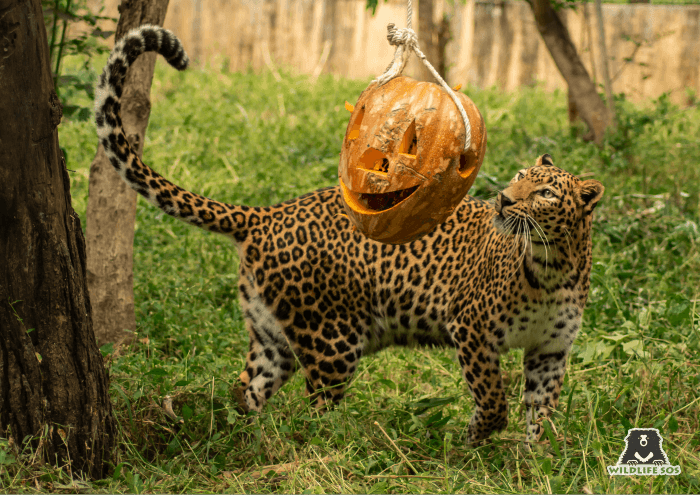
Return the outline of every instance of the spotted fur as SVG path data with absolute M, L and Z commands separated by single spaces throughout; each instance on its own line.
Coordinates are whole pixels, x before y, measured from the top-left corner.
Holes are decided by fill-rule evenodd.
M 597 180 L 583 181 L 553 165 L 550 155 L 542 155 L 533 167 L 520 171 L 494 203 L 467 197 L 444 224 L 419 240 L 405 245 L 387 245 L 369 240 L 353 230 L 343 211 L 338 187 L 322 189 L 275 206 L 253 207 L 224 204 L 176 187 L 144 164 L 130 147 L 123 132 L 119 111 L 122 86 L 127 67 L 144 51 L 157 50 L 176 68 L 185 69 L 188 60 L 177 38 L 159 27 L 146 26 L 131 32 L 116 45 L 100 79 L 96 104 L 96 120 L 99 137 L 114 167 L 131 187 L 164 212 L 189 223 L 230 237 L 237 246 L 240 259 L 239 291 L 250 341 L 246 367 L 241 374 L 241 402 L 246 409 L 260 411 L 271 396 L 288 380 L 299 364 L 305 374 L 307 391 L 319 405 L 339 401 L 362 356 L 390 345 L 437 345 L 454 347 L 466 381 L 476 402 L 468 433 L 469 442 L 477 442 L 507 425 L 508 409 L 499 366 L 499 354 L 517 346 L 524 348 L 525 398 L 528 442 L 540 438 L 543 421 L 557 405 L 568 353 L 579 328 L 589 289 L 592 211 L 605 190 Z

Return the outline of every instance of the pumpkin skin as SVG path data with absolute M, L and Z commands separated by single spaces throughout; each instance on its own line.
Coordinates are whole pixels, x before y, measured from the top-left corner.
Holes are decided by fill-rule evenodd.
M 384 243 L 401 244 L 417 239 L 431 231 L 439 224 L 445 221 L 473 184 L 482 163 L 486 147 L 486 131 L 482 116 L 472 101 L 462 93 L 457 93 L 470 121 L 472 138 L 470 147 L 464 151 L 465 125 L 454 102 L 446 91 L 436 84 L 416 81 L 406 77 L 396 77 L 379 88 L 374 82 L 361 95 L 350 118 L 341 152 L 339 175 L 344 206 L 349 218 L 365 236 Z

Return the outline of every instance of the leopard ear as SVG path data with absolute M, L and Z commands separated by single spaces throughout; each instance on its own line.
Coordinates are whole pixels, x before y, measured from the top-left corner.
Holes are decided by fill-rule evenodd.
M 578 204 L 583 207 L 585 211 L 589 212 L 593 210 L 602 197 L 605 189 L 601 182 L 591 179 L 580 183 L 576 192 L 576 199 Z
M 551 155 L 547 154 L 544 154 L 538 158 L 536 162 L 536 166 L 554 166 L 554 164 Z

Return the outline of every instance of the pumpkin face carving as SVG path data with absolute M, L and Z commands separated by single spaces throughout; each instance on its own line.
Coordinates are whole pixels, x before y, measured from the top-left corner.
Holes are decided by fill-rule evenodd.
M 480 113 L 471 100 L 463 94 L 457 93 L 471 123 L 471 146 L 464 151 L 465 126 L 454 102 L 440 86 L 432 83 L 418 82 L 406 77 L 396 77 L 380 87 L 373 83 L 363 92 L 353 110 L 342 147 L 339 169 L 339 176 L 345 210 L 352 221 L 367 237 L 384 243 L 399 244 L 412 241 L 431 231 L 439 224 L 445 221 L 473 184 L 484 157 L 486 145 L 486 130 Z

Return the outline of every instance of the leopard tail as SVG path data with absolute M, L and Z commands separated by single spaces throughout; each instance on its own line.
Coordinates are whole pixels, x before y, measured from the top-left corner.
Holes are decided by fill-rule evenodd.
M 214 232 L 232 235 L 237 238 L 246 236 L 241 230 L 247 224 L 242 208 L 216 201 L 183 189 L 172 183 L 144 164 L 128 142 L 122 123 L 120 110 L 122 93 L 127 70 L 142 53 L 153 51 L 160 53 L 170 65 L 179 70 L 187 69 L 189 60 L 179 39 L 170 31 L 158 26 L 145 25 L 129 32 L 117 42 L 98 81 L 95 102 L 95 120 L 99 139 L 111 164 L 125 182 L 151 203 L 173 217 Z

